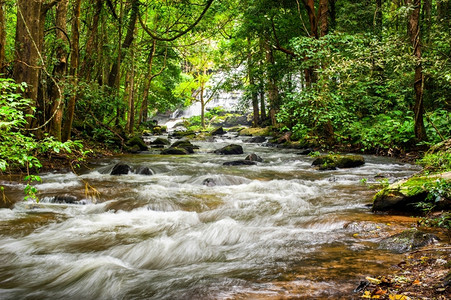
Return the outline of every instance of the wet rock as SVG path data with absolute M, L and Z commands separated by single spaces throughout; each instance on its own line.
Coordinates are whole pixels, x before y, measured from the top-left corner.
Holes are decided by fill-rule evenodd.
M 132 147 L 128 148 L 128 152 L 133 153 L 131 154 L 136 154 L 140 152 L 141 152 L 141 150 L 139 146 L 137 145 L 133 145 Z
M 337 168 L 352 168 L 360 166 L 365 163 L 364 157 L 360 155 L 323 155 L 313 160 L 312 166 L 317 166 L 319 170 L 333 170 Z
M 214 179 L 212 178 L 205 178 L 207 179 L 203 180 L 202 185 L 209 186 L 209 187 L 214 186 L 216 186 L 216 183 Z
M 263 162 L 263 159 L 259 156 L 253 153 L 249 155 L 244 159 L 246 160 L 258 162 Z
M 389 250 L 393 252 L 399 253 L 403 253 L 407 252 L 436 243 L 439 240 L 437 236 L 414 229 L 410 229 L 394 235 L 384 239 L 380 243 L 379 248 Z
M 70 195 L 58 195 L 56 196 L 55 196 L 52 202 L 57 203 L 74 204 L 78 202 L 79 201 L 77 197 Z
M 225 132 L 223 128 L 224 127 L 219 127 L 215 129 L 210 132 L 211 135 L 213 136 L 217 135 L 221 135 L 225 134 Z
M 179 140 L 171 145 L 171 148 L 181 148 L 186 150 L 190 153 L 194 153 L 194 149 L 198 149 L 199 147 L 192 144 L 190 141 L 186 140 Z
M 165 155 L 187 155 L 191 153 L 186 149 L 182 148 L 169 147 L 171 148 L 169 148 L 162 150 L 160 154 Z
M 256 165 L 256 163 L 255 161 L 245 160 L 235 160 L 237 161 L 232 161 L 223 163 L 224 166 L 232 166 L 249 165 Z
M 170 135 L 174 138 L 180 138 L 178 139 L 185 137 L 191 136 L 195 136 L 195 132 L 191 130 L 187 130 L 185 131 L 175 131 Z
M 257 136 L 253 137 L 249 139 L 244 140 L 244 142 L 249 143 L 262 143 L 266 142 L 266 137 L 262 136 Z
M 140 167 L 138 168 L 136 173 L 140 175 L 153 175 L 154 173 L 150 168 L 146 167 Z
M 128 174 L 131 170 L 131 168 L 130 166 L 126 164 L 118 163 L 113 168 L 110 174 L 111 175 L 124 175 Z
M 150 144 L 155 146 L 162 145 L 162 146 L 166 145 L 170 145 L 170 143 L 168 139 L 162 138 L 158 137 L 160 138 L 155 139 L 154 141 L 150 142 Z
M 433 185 L 436 180 L 440 179 L 447 180 L 451 180 L 451 172 L 446 172 L 444 173 L 428 176 L 417 176 L 396 182 L 383 189 L 376 194 L 373 199 L 373 211 L 387 211 L 395 213 L 400 213 L 404 214 L 409 213 L 421 214 L 422 213 L 421 209 L 416 205 L 419 203 L 425 201 L 429 193 L 426 187 Z M 451 203 L 451 199 L 441 198 L 434 202 L 435 207 L 434 210 L 450 209 Z
M 313 152 L 313 150 L 309 148 L 308 149 L 304 149 L 297 153 L 299 155 L 308 155 Z
M 215 150 L 214 153 L 224 155 L 233 155 L 242 154 L 244 153 L 243 149 L 241 145 L 231 144 L 229 145 L 224 147 L 220 149 Z
M 138 136 L 138 135 L 129 139 L 126 143 L 126 145 L 132 149 L 133 148 L 137 149 L 136 148 L 135 146 L 137 146 L 138 147 L 140 151 L 144 151 L 148 150 L 148 148 L 141 136 Z

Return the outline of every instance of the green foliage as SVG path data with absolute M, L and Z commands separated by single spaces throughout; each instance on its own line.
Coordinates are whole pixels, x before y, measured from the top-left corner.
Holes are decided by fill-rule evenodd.
M 32 116 L 26 113 L 28 111 L 32 112 L 34 109 L 31 105 L 31 101 L 22 97 L 20 93 L 27 86 L 24 84 L 16 84 L 13 80 L 0 78 L 0 171 L 5 171 L 12 168 L 26 168 L 28 175 L 25 179 L 27 183 L 25 190 L 26 195 L 26 199 L 37 199 L 36 190 L 31 183 L 34 181 L 40 181 L 39 176 L 29 174 L 30 169 L 38 169 L 42 166 L 38 156 L 44 154 L 65 152 L 70 153 L 74 150 L 81 150 L 82 146 L 80 142 L 76 141 L 70 141 L 63 143 L 57 141 L 50 137 L 46 137 L 41 140 L 36 140 L 32 134 L 26 134 L 24 128 L 27 123 L 26 118 L 31 118 Z M 84 154 L 80 154 L 81 158 Z
M 444 152 L 430 153 L 426 153 L 423 158 L 421 158 L 418 162 L 425 170 L 427 172 L 434 172 L 432 173 L 441 172 L 447 172 L 451 171 L 451 151 L 446 151 L 448 152 L 442 151 Z

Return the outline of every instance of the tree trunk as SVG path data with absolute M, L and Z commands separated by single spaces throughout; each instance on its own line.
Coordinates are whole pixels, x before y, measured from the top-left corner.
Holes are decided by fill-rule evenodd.
M 420 28 L 420 18 L 421 0 L 408 0 L 408 4 L 413 4 L 413 10 L 409 17 L 408 27 L 408 31 L 413 48 L 413 54 L 416 59 L 415 73 L 414 80 L 415 102 L 414 109 L 415 119 L 415 123 L 414 127 L 416 139 L 419 141 L 422 141 L 426 139 L 426 133 L 424 125 L 423 117 L 424 113 L 423 98 L 423 89 L 424 79 L 422 69 L 421 59 L 422 55 L 421 51 Z
M 252 59 L 251 46 L 250 40 L 249 38 L 247 39 L 248 45 L 248 70 L 249 86 L 251 94 L 252 103 L 253 111 L 253 122 L 252 126 L 254 127 L 258 127 L 259 123 L 259 104 L 258 99 L 257 88 L 255 84 L 254 72 L 253 71 L 254 68 Z
M 265 97 L 264 87 L 263 78 L 261 78 L 260 87 L 259 85 L 260 103 L 261 123 L 263 123 L 267 118 L 266 112 Z
M 62 141 L 70 140 L 71 136 L 72 125 L 74 117 L 75 107 L 77 96 L 78 73 L 79 59 L 79 39 L 80 17 L 81 0 L 76 0 L 74 8 L 74 13 L 72 27 L 72 42 L 70 66 L 69 74 L 71 75 L 72 84 L 75 89 L 68 102 L 67 106 L 66 115 L 66 119 L 64 124 L 64 128 L 63 132 Z
M 3 77 L 6 70 L 6 58 L 5 54 L 6 40 L 6 20 L 5 11 L 6 13 L 5 4 L 5 0 L 0 0 L 0 78 Z
M 82 64 L 80 72 L 80 78 L 85 78 L 88 83 L 91 80 L 93 71 L 94 73 L 93 67 L 96 63 L 96 58 L 100 58 L 95 51 L 97 47 L 98 41 L 98 33 L 100 16 L 103 6 L 103 0 L 97 0 L 96 3 L 95 10 L 88 39 L 86 45 L 85 57 Z M 79 0 L 76 2 L 80 2 Z
M 330 27 L 333 31 L 335 29 L 336 25 L 336 8 L 335 6 L 336 0 L 329 0 L 330 23 Z
M 318 16 L 320 27 L 320 37 L 324 36 L 328 33 L 329 29 L 329 8 L 328 3 L 329 5 L 329 0 L 320 0 L 319 5 L 319 18 Z
M 268 97 L 270 109 L 269 115 L 271 122 L 271 126 L 275 126 L 277 122 L 276 119 L 276 115 L 278 108 L 279 104 L 279 100 L 278 89 L 276 83 L 276 79 L 274 78 L 274 74 L 272 74 L 271 70 L 267 70 L 267 81 Z M 272 49 L 271 48 L 269 40 L 265 39 L 264 44 L 266 62 L 268 66 L 272 66 L 275 62 Z
M 202 128 L 205 128 L 205 103 L 206 105 L 204 98 L 205 84 L 206 68 L 204 68 L 203 71 L 203 75 L 201 81 L 200 90 L 200 94 L 201 112 L 201 124 Z
M 148 59 L 148 67 L 147 76 L 145 79 L 143 95 L 143 99 L 139 115 L 138 123 L 141 124 L 142 122 L 146 122 L 148 118 L 148 97 L 152 79 L 152 75 L 153 61 L 155 55 L 156 49 L 156 40 L 153 40 L 152 48 Z
M 318 38 L 318 21 L 316 13 L 315 14 L 314 0 L 303 0 L 303 2 L 308 14 L 311 31 L 311 35 L 316 38 Z
M 50 93 L 49 97 L 51 107 L 50 112 L 49 134 L 59 141 L 61 141 L 62 118 L 63 114 L 63 94 L 62 87 L 59 83 L 62 81 L 67 69 L 67 52 L 64 45 L 68 42 L 65 34 L 66 30 L 68 0 L 62 0 L 57 4 L 56 15 L 56 26 L 59 30 L 56 30 L 56 41 L 57 45 L 56 54 L 56 60 L 53 71 L 53 78 L 50 83 Z
M 40 31 L 41 27 L 40 23 L 43 0 L 17 0 L 17 18 L 15 44 L 15 62 L 13 72 L 13 77 L 17 83 L 26 82 L 28 86 L 25 91 L 24 97 L 32 100 L 36 106 L 37 100 L 39 77 L 39 73 L 43 63 L 40 54 L 42 43 Z M 31 120 L 28 118 L 28 127 L 31 127 Z M 26 112 L 31 114 L 31 111 Z
M 382 24 L 382 0 L 376 0 L 376 4 L 375 23 L 375 28 L 376 34 L 378 37 L 380 41 L 382 37 L 383 22 Z
M 119 83 L 120 75 L 119 77 L 120 69 L 120 65 L 126 55 L 125 51 L 131 46 L 134 39 L 134 33 L 138 15 L 139 1 L 137 0 L 133 0 L 131 5 L 132 5 L 129 21 L 127 28 L 127 32 L 124 40 L 121 46 L 119 44 L 118 55 L 117 59 L 113 65 L 110 72 L 108 81 L 108 85 L 113 88 L 118 87 Z
M 424 2 L 422 12 L 422 17 L 421 22 L 422 26 L 423 41 L 428 42 L 430 34 L 431 24 L 432 4 L 432 0 L 424 0 Z

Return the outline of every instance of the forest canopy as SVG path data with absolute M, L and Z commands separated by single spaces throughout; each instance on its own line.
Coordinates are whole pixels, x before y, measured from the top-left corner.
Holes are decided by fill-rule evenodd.
M 18 131 L 39 140 L 51 138 L 62 143 L 75 138 L 90 139 L 119 146 L 128 136 L 147 128 L 153 116 L 199 101 L 203 108 L 210 99 L 204 95 L 206 89 L 238 89 L 244 92 L 242 101 L 252 114 L 253 126 L 271 126 L 276 130 L 292 132 L 292 138 L 306 145 L 321 145 L 327 147 L 340 144 L 349 148 L 375 152 L 391 149 L 405 150 L 419 145 L 432 144 L 450 137 L 451 77 L 451 0 L 340 1 L 332 0 L 240 0 L 190 0 L 186 1 L 126 0 L 0 0 L 0 66 L 2 105 L 18 108 L 14 115 L 20 118 L 12 128 L 8 115 L 2 108 L 0 132 Z M 231 75 L 215 86 L 211 86 L 211 75 L 220 72 Z M 7 88 L 13 83 L 22 88 L 18 91 Z

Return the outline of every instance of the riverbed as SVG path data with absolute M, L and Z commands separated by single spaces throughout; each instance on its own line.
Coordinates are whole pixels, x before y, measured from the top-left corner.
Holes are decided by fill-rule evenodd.
M 70 172 L 56 172 L 41 174 L 43 182 L 36 185 L 39 191 L 40 203 L 17 201 L 12 209 L 0 209 L 0 299 L 286 299 L 298 297 L 350 298 L 353 290 L 365 276 L 383 272 L 401 257 L 378 248 L 380 238 L 412 226 L 413 218 L 372 214 L 369 205 L 375 192 L 373 187 L 383 180 L 391 182 L 418 172 L 418 167 L 390 158 L 365 156 L 366 164 L 360 168 L 319 171 L 311 167 L 313 157 L 298 154 L 299 150 L 274 148 L 244 142 L 243 138 L 222 137 L 210 142 L 192 142 L 200 147 L 194 154 L 183 156 L 160 155 L 158 150 L 97 160 L 77 174 Z M 136 170 L 148 167 L 153 175 L 138 175 L 138 171 L 119 176 L 109 175 L 116 163 L 126 163 Z M 243 158 L 250 153 L 258 154 L 264 161 L 252 166 L 223 166 L 224 162 Z M 20 198 L 25 185 L 5 179 L 1 182 L 10 200 Z M 245 154 L 229 156 L 215 154 L 211 151 L 231 143 L 243 145 Z M 57 199 L 76 199 L 67 204 Z

